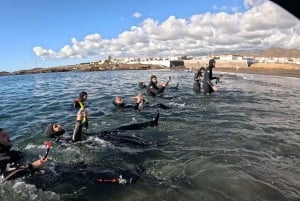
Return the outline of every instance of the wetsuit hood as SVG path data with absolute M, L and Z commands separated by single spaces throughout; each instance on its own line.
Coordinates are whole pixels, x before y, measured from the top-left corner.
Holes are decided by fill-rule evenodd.
M 51 138 L 53 138 L 64 134 L 65 132 L 65 130 L 63 129 L 59 130 L 61 131 L 55 132 L 53 129 L 53 127 L 54 123 L 50 123 L 52 124 L 49 124 L 46 128 L 44 132 L 46 136 L 47 136 Z

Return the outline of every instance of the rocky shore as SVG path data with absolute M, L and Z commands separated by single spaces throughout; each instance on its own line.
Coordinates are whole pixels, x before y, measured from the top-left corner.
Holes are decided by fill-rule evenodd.
M 157 69 L 161 69 L 162 67 L 158 65 L 154 65 L 136 64 L 115 64 L 117 65 L 110 64 L 102 65 L 84 64 L 78 64 L 76 65 L 72 65 L 56 67 L 42 68 L 36 68 L 27 70 L 23 70 L 12 72 L 0 72 L 0 76 L 16 75 L 31 74 L 46 73 L 63 72 L 67 72 L 71 71 L 76 72 L 76 71 L 80 72 L 95 71 L 116 70 L 140 70 Z
M 271 63 L 255 63 L 250 66 L 242 64 L 232 63 L 228 63 L 220 61 L 217 61 L 215 71 L 227 72 L 236 73 L 247 73 L 256 74 L 271 75 L 291 77 L 295 77 L 300 78 L 300 64 L 293 64 Z M 108 64 L 100 65 L 96 66 L 91 64 L 80 64 L 74 65 L 55 67 L 45 68 L 38 68 L 27 70 L 22 70 L 14 72 L 0 72 L 0 76 L 18 75 L 27 74 L 47 73 L 60 72 L 67 72 L 71 71 L 76 72 L 94 71 L 117 70 L 138 70 L 161 69 L 165 69 L 168 67 L 163 67 L 159 65 L 132 64 Z M 203 63 L 196 62 L 194 63 L 190 61 L 186 62 L 185 60 L 185 66 L 180 66 L 172 68 L 172 70 L 180 70 L 184 69 L 192 71 L 196 71 L 201 66 L 206 66 L 207 61 Z

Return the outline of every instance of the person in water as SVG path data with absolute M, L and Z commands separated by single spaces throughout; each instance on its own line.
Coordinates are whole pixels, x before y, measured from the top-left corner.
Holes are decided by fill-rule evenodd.
M 63 128 L 60 124 L 56 123 L 52 123 L 47 126 L 44 132 L 47 137 L 51 138 L 55 138 L 55 141 L 58 142 L 61 140 L 72 141 L 74 142 L 82 140 L 81 139 L 81 137 L 83 125 L 83 121 L 86 115 L 86 110 L 84 109 L 79 109 L 77 113 L 75 125 L 72 137 L 72 139 L 70 139 L 70 137 Z
M 213 85 L 212 80 L 216 79 L 216 83 L 220 82 L 219 81 L 219 77 L 214 77 L 213 74 L 213 68 L 215 68 L 215 65 L 216 63 L 214 59 L 211 59 L 210 58 L 208 67 L 205 69 L 203 78 L 202 82 L 203 92 L 205 94 L 211 94 L 213 92 L 217 91 L 217 87 Z
M 143 98 L 142 94 L 138 94 L 138 95 L 134 97 L 135 103 L 133 105 L 129 104 L 125 104 L 123 98 L 119 96 L 115 96 L 112 102 L 114 106 L 115 105 L 118 109 L 131 109 L 138 110 L 142 109 L 143 105 L 145 101 Z
M 24 157 L 25 159 L 25 155 L 23 152 L 12 150 L 11 149 L 13 145 L 11 141 L 8 133 L 2 128 L 0 128 L 0 165 L 1 177 L 2 181 L 4 181 L 18 177 L 20 177 L 33 172 L 35 170 L 42 167 L 48 160 L 47 156 L 44 158 L 39 159 L 31 163 L 26 163 Z
M 142 129 L 148 127 L 157 127 L 159 118 L 159 110 L 156 114 L 152 120 L 145 122 L 133 124 L 122 126 L 110 131 L 102 131 L 99 133 L 89 133 L 90 136 L 96 136 L 107 141 L 112 142 L 116 144 L 126 144 L 130 146 L 150 146 L 156 144 L 150 143 L 145 142 L 141 139 L 134 137 L 123 135 L 120 134 L 127 130 L 137 130 Z M 52 123 L 47 126 L 44 132 L 47 137 L 51 138 L 55 138 L 57 143 L 61 140 L 67 142 L 74 142 L 81 141 L 83 132 L 82 131 L 83 126 L 82 121 L 85 115 L 85 111 L 80 109 L 77 113 L 76 121 L 71 139 L 69 135 L 64 135 L 65 131 L 62 126 L 56 123 Z
M 150 96 L 154 97 L 164 92 L 164 91 L 168 84 L 168 82 L 162 82 L 158 87 L 157 85 L 158 81 L 157 83 L 157 77 L 154 75 L 153 74 L 150 78 L 150 81 L 147 87 L 146 86 L 147 94 Z
M 73 102 L 72 106 L 74 107 L 72 108 L 81 109 L 86 109 L 86 105 L 85 103 L 88 97 L 88 96 L 87 92 L 83 91 L 81 93 L 80 91 L 79 98 L 76 98 Z M 86 111 L 86 114 L 82 122 L 83 126 L 87 129 L 88 129 L 88 116 Z
M 171 79 L 171 76 L 169 76 L 169 78 L 167 82 L 165 82 L 165 85 L 168 86 L 168 91 L 174 91 L 172 92 L 178 91 L 179 87 L 179 83 L 177 82 L 176 86 L 169 86 L 169 83 Z M 144 89 L 146 89 L 147 91 L 148 87 L 144 82 L 139 82 L 139 88 L 143 90 Z M 153 76 L 155 76 L 154 74 Z M 151 84 L 151 81 L 150 82 Z
M 65 129 L 63 129 L 61 125 L 57 123 L 50 123 L 52 124 L 48 124 L 44 132 L 47 137 L 50 138 L 54 138 L 56 142 L 58 142 L 62 139 L 68 139 L 70 136 L 67 134 L 66 133 Z
M 135 102 L 132 106 L 132 104 L 125 104 L 123 98 L 119 96 L 114 97 L 113 102 L 112 100 L 113 105 L 114 105 L 119 109 L 127 109 L 140 110 L 144 108 L 144 107 L 157 108 L 165 109 L 169 109 L 171 108 L 167 106 L 161 103 L 160 103 L 153 105 L 148 105 L 150 104 L 146 101 L 141 93 L 138 94 L 138 95 L 134 97 Z
M 193 88 L 194 92 L 201 92 L 203 76 L 205 69 L 203 66 L 201 67 L 200 68 L 196 73 L 195 72 L 194 79 Z
M 89 164 L 82 162 L 73 162 L 66 164 L 67 163 L 56 162 L 53 167 L 45 168 L 45 173 L 40 175 L 36 175 L 36 179 L 30 178 L 26 178 L 26 182 L 34 184 L 36 188 L 41 189 L 45 191 L 57 192 L 61 193 L 61 189 L 63 189 L 64 194 L 72 194 L 79 191 L 78 189 L 87 189 L 96 187 L 101 189 L 105 185 L 114 185 L 114 189 L 117 185 L 122 186 L 133 185 L 138 182 L 138 181 L 145 172 L 146 174 L 146 169 L 140 164 L 135 165 L 134 167 L 128 168 L 120 168 L 108 166 L 101 166 L 93 164 Z M 81 201 L 79 193 L 79 199 Z

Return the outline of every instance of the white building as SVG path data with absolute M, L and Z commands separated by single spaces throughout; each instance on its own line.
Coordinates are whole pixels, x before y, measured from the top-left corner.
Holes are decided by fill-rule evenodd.
M 220 55 L 219 60 L 224 60 L 228 61 L 235 60 L 242 61 L 243 59 L 243 57 L 238 55 Z

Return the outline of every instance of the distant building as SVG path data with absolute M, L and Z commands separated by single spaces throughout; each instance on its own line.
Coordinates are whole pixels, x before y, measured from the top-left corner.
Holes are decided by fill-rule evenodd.
M 184 67 L 184 61 L 182 60 L 171 60 L 170 62 L 170 66 L 169 67 L 171 68 Z
M 149 61 L 142 61 L 139 63 L 144 64 L 150 65 L 148 64 L 157 65 L 158 65 L 170 68 L 172 68 L 180 66 L 184 66 L 184 61 L 182 60 L 151 60 Z
M 226 60 L 227 61 L 236 60 L 240 61 L 243 60 L 243 57 L 239 55 L 220 55 L 219 58 L 219 60 Z

